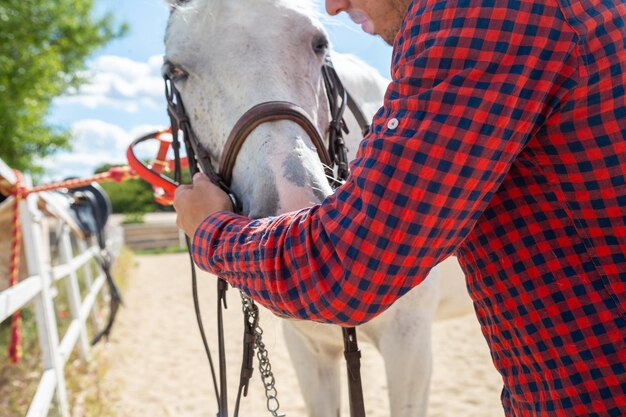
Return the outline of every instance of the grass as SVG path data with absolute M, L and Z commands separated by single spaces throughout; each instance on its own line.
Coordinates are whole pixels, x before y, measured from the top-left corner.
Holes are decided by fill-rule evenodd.
M 25 415 L 38 385 L 42 373 L 41 352 L 39 348 L 34 308 L 28 304 L 22 311 L 22 361 L 16 365 L 8 364 L 7 349 L 10 338 L 10 319 L 0 324 L 0 415 L 15 416 Z M 107 370 L 106 361 L 101 360 L 102 345 L 91 348 L 91 361 L 86 363 L 79 359 L 76 348 L 69 359 L 65 368 L 66 381 L 72 416 L 89 417 L 105 417 L 114 415 L 107 401 L 102 400 L 109 395 L 99 383 Z M 64 280 L 58 283 L 58 293 L 54 301 L 60 338 L 68 327 L 71 319 L 69 312 Z M 128 281 L 128 276 L 134 262 L 132 252 L 124 247 L 113 267 L 113 275 L 122 291 Z M 95 332 L 92 320 L 87 319 L 87 332 L 91 337 Z M 53 404 L 48 415 L 55 416 L 60 415 Z M 86 286 L 81 284 L 81 297 L 86 296 Z M 104 308 L 101 315 L 108 317 L 108 311 Z M 100 298 L 100 307 L 104 307 L 106 303 Z M 79 281 L 84 281 L 84 277 L 79 273 Z
M 134 256 L 133 252 L 128 247 L 124 246 L 121 251 L 116 260 L 113 266 L 112 273 L 121 291 L 127 288 L 130 272 L 135 265 Z
M 144 224 L 145 220 L 144 213 L 125 213 L 123 217 L 122 223 L 123 225 L 132 224 Z
M 134 254 L 139 255 L 161 255 L 165 254 L 186 253 L 188 248 L 184 247 L 173 246 L 175 247 L 161 248 L 156 249 L 136 250 L 135 249 Z
M 16 416 L 25 415 L 42 373 L 42 368 L 33 308 L 29 306 L 22 310 L 22 324 L 21 328 L 23 357 L 20 363 L 11 365 L 8 360 L 8 347 L 11 331 L 10 318 L 0 325 L 0 409 L 3 415 Z

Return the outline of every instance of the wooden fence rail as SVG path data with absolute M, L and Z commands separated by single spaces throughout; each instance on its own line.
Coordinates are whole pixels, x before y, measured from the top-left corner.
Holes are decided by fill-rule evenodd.
M 147 223 L 145 224 L 136 224 L 124 225 L 124 242 L 131 250 L 148 250 L 157 249 L 180 248 L 186 247 L 184 233 L 173 223 Z
M 38 387 L 26 415 L 28 417 L 42 417 L 47 415 L 55 397 L 59 413 L 64 417 L 70 416 L 64 373 L 65 365 L 71 353 L 77 345 L 80 356 L 85 359 L 89 359 L 89 346 L 86 324 L 88 318 L 99 321 L 96 314 L 96 300 L 106 280 L 104 272 L 93 278 L 92 262 L 101 249 L 96 245 L 90 246 L 84 241 L 78 241 L 78 255 L 73 254 L 70 231 L 66 224 L 60 230 L 59 243 L 61 264 L 52 267 L 49 260 L 48 245 L 44 239 L 49 239 L 49 234 L 45 232 L 47 220 L 38 208 L 36 195 L 30 195 L 21 202 L 20 213 L 24 246 L 29 276 L 14 286 L 0 292 L 0 323 L 30 302 L 34 304 L 39 344 L 42 352 L 43 370 Z M 71 317 L 71 322 L 64 335 L 58 335 L 54 303 L 54 282 L 65 280 Z M 122 237 L 120 233 L 107 242 L 108 249 L 117 255 L 122 245 Z M 16 181 L 7 167 L 0 159 L 0 177 L 9 182 Z M 87 289 L 85 298 L 81 299 L 77 271 L 82 271 Z M 27 176 L 26 181 L 28 186 L 30 181 Z M 97 329 L 100 323 L 94 323 Z

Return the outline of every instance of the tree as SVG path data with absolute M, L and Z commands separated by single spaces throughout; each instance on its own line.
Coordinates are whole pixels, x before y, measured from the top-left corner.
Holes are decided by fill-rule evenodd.
M 126 32 L 126 25 L 115 26 L 111 14 L 98 19 L 92 16 L 93 0 L 58 0 L 52 1 L 30 0 L 1 0 L 0 5 L 0 131 L 2 135 L 0 142 L 0 157 L 15 168 L 35 171 L 39 170 L 35 158 L 46 156 L 59 149 L 68 147 L 70 138 L 69 132 L 59 127 L 48 124 L 45 119 L 53 98 L 84 81 L 80 74 L 85 67 L 85 59 L 97 48 Z
M 163 211 L 163 207 L 154 202 L 152 188 L 144 181 L 140 179 L 128 179 L 122 183 L 106 182 L 100 184 L 106 192 L 112 204 L 113 213 L 146 213 L 158 211 Z
M 155 202 L 153 196 L 153 191 L 151 185 L 141 179 L 130 179 L 126 180 L 121 183 L 109 182 L 104 182 L 100 184 L 106 192 L 112 204 L 113 213 L 148 213 L 158 211 L 173 211 L 173 207 L 164 207 Z M 96 168 L 94 173 L 106 172 L 112 167 L 118 165 L 105 164 Z M 186 172 L 183 178 L 188 184 L 190 181 L 190 176 Z M 166 172 L 165 175 L 172 176 Z

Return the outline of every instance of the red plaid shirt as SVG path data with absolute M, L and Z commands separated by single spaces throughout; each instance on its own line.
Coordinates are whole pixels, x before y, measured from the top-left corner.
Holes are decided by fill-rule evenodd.
M 194 235 L 195 261 L 203 268 L 218 274 L 279 315 L 349 325 L 361 324 L 379 314 L 410 289 L 419 284 L 431 268 L 456 251 L 463 268 L 480 323 L 505 386 L 502 397 L 507 416 L 626 416 L 626 117 L 626 5 L 620 0 L 413 0 L 394 46 L 391 81 L 382 107 L 373 120 L 373 132 L 362 141 L 348 181 L 320 205 L 294 213 L 255 221 L 224 212 L 208 217 Z

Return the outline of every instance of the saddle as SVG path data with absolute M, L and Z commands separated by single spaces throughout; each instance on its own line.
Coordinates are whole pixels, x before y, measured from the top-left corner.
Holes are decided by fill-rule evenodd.
M 105 244 L 102 238 L 105 226 L 112 212 L 112 207 L 110 199 L 103 188 L 96 182 L 86 186 L 74 188 L 64 192 L 60 192 L 70 199 L 70 215 L 72 216 L 84 235 L 88 238 L 96 236 L 101 247 L 104 248 Z

